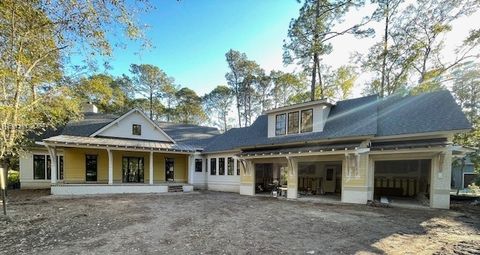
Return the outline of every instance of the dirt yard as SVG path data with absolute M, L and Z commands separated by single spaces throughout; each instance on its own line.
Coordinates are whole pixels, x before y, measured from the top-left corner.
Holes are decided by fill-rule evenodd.
M 44 191 L 10 191 L 9 218 L 0 218 L 0 252 L 7 254 L 135 254 L 143 253 L 198 254 L 370 254 L 386 253 L 391 254 L 480 254 L 480 206 L 454 205 L 452 210 L 378 208 L 361 205 L 345 205 L 279 200 L 271 198 L 250 197 L 227 193 L 205 192 L 186 194 L 90 196 L 71 198 L 50 196 Z

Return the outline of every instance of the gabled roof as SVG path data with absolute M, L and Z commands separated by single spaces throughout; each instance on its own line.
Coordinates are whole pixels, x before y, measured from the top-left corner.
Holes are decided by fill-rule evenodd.
M 96 131 L 92 134 L 89 136 L 94 137 L 101 134 L 117 123 L 119 123 L 128 116 L 132 114 L 136 113 L 140 114 L 143 118 L 143 119 L 149 123 L 157 130 L 162 134 L 171 142 L 175 143 L 175 141 L 159 127 L 157 123 L 153 121 L 148 117 L 141 111 L 137 109 L 132 109 L 109 123 Z
M 267 137 L 268 120 L 266 115 L 262 115 L 249 127 L 233 129 L 214 139 L 205 147 L 204 152 L 216 152 L 234 150 L 241 148 L 261 147 L 293 143 L 329 140 L 334 139 L 351 139 L 361 137 L 378 137 L 448 131 L 458 131 L 469 130 L 471 126 L 449 91 L 439 91 L 413 96 L 403 96 L 397 95 L 383 99 L 379 98 L 375 95 L 341 101 L 332 106 L 323 131 L 274 137 Z
M 84 118 L 81 120 L 69 122 L 64 126 L 53 129 L 49 129 L 37 135 L 33 134 L 28 137 L 32 140 L 39 141 L 48 138 L 61 135 L 68 136 L 73 136 L 88 137 L 117 120 L 118 120 L 119 116 L 114 114 L 92 113 L 85 113 Z M 192 146 L 197 149 L 202 148 L 208 144 L 212 138 L 219 135 L 220 133 L 217 128 L 188 124 L 183 124 L 167 122 L 159 122 L 154 125 L 157 125 L 171 138 L 182 145 Z
M 408 96 L 394 95 L 379 101 L 378 106 L 378 129 L 377 136 L 387 136 L 433 132 L 442 131 L 463 130 L 470 129 L 471 125 L 466 118 L 461 109 L 449 91 L 435 91 L 437 92 L 426 93 L 413 96 Z

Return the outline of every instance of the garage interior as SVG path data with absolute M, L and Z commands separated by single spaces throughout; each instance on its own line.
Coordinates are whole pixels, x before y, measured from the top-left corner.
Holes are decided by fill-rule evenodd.
M 313 197 L 337 200 L 341 199 L 342 169 L 342 161 L 333 161 L 331 162 L 302 162 L 298 163 L 298 193 L 299 197 Z
M 402 160 L 380 161 L 375 161 L 374 176 L 374 199 L 386 202 L 386 198 L 389 203 L 400 203 L 428 205 L 430 189 L 431 160 L 424 159 L 426 160 Z
M 255 165 L 255 195 L 263 195 L 270 196 L 272 195 L 272 191 L 276 190 L 279 192 L 278 195 L 282 195 L 280 190 L 287 190 L 287 175 L 286 164 L 270 163 L 259 163 Z

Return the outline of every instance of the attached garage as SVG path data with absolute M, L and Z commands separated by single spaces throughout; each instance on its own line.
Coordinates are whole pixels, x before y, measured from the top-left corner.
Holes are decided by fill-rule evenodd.
M 374 199 L 378 200 L 382 197 L 386 197 L 391 201 L 413 201 L 415 200 L 423 202 L 430 198 L 431 177 L 431 159 L 417 159 L 415 160 L 383 160 L 374 162 Z

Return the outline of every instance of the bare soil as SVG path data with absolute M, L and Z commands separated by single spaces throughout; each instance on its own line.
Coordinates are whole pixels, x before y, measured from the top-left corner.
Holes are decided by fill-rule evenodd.
M 10 191 L 8 218 L 0 218 L 0 253 L 7 254 L 239 254 L 422 254 L 480 254 L 480 206 L 473 206 L 465 203 L 453 204 L 451 210 L 380 208 L 363 205 L 351 205 L 282 200 L 265 197 L 251 197 L 219 192 L 196 192 L 188 194 L 163 194 L 57 197 L 48 195 L 48 191 Z

